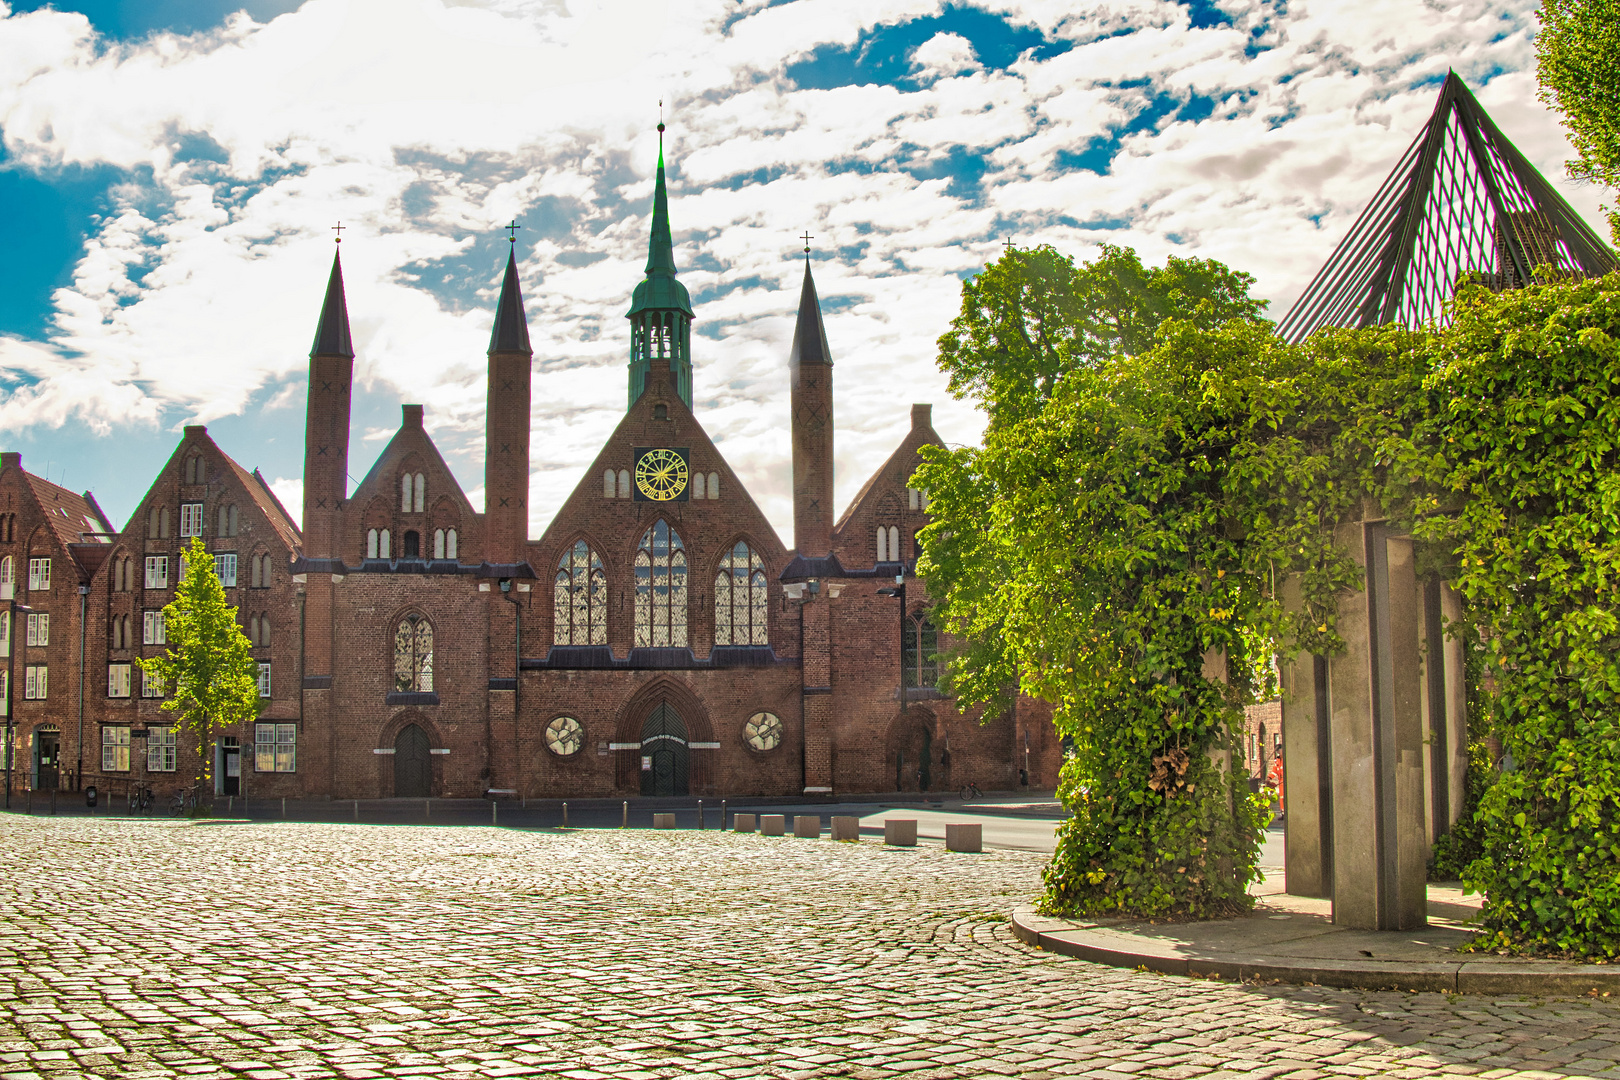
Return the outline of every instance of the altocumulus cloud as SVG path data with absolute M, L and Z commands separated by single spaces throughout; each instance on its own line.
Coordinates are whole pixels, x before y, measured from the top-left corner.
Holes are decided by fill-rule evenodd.
M 337 220 L 346 225 L 343 248 L 362 387 L 352 470 L 359 476 L 402 400 L 427 402 L 431 430 L 477 502 L 481 473 L 484 350 L 505 240 L 497 225 L 515 219 L 537 362 L 532 527 L 538 533 L 624 410 L 625 306 L 643 264 L 659 99 L 667 117 L 677 258 L 699 313 L 696 394 L 700 416 L 774 521 L 789 533 L 785 360 L 800 271 L 797 234 L 808 229 L 838 368 L 839 498 L 845 501 L 902 434 L 908 400 L 932 400 L 945 438 L 970 443 L 981 429 L 974 411 L 948 399 L 933 364 L 934 342 L 958 307 L 959 281 L 996 256 L 1006 237 L 1089 256 L 1101 242 L 1131 244 L 1155 261 L 1170 253 L 1215 257 L 1255 274 L 1279 313 L 1300 290 L 1427 115 L 1446 68 L 1456 67 L 1526 152 L 1552 177 L 1568 152 L 1555 121 L 1534 103 L 1531 0 L 1504 3 L 1005 0 L 948 5 L 932 0 L 683 0 L 661 3 L 603 0 L 315 0 L 262 24 L 241 13 L 204 32 L 113 41 L 74 12 L 0 10 L 0 121 L 6 168 L 45 180 L 94 171 L 106 179 L 68 283 L 52 292 L 41 333 L 0 335 L 0 428 L 76 466 L 85 485 L 120 438 L 223 420 L 228 450 L 269 473 L 296 500 L 304 366 Z M 106 492 L 112 514 L 128 514 L 139 490 Z M 1570 197 L 1589 213 L 1596 198 L 1576 189 Z

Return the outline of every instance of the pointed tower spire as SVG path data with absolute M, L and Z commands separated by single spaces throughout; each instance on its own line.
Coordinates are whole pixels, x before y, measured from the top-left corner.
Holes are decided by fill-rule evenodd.
M 311 352 L 311 357 L 322 356 L 353 358 L 353 353 L 340 258 L 340 254 L 335 252 L 324 302 Z
M 514 220 L 512 244 L 504 276 L 489 347 L 486 418 L 485 530 L 484 557 L 488 564 L 515 567 L 527 558 L 531 388 L 532 353 L 515 259 L 515 231 L 519 227 Z
M 690 326 L 693 318 L 689 294 L 676 275 L 669 218 L 663 149 L 664 123 L 659 122 L 659 153 L 655 181 L 654 202 L 645 277 L 636 287 L 628 317 L 632 324 L 632 352 L 629 383 L 629 404 L 633 406 L 644 390 L 656 360 L 659 371 L 669 370 L 674 388 L 686 405 L 691 406 Z
M 834 443 L 832 362 L 818 297 L 807 258 L 795 333 L 789 358 L 795 543 L 797 554 L 808 559 L 830 556 L 833 517 Z
M 506 352 L 532 354 L 528 330 L 515 259 L 515 244 L 510 252 L 498 301 L 488 353 Z

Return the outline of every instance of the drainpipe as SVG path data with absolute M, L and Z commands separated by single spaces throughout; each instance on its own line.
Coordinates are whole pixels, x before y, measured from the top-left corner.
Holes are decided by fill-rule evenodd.
M 80 647 L 78 701 L 78 755 L 75 779 L 75 791 L 82 789 L 84 716 L 85 710 L 85 689 L 87 600 L 89 591 L 89 585 L 79 585 L 78 590 L 80 605 L 79 613 L 80 627 Z

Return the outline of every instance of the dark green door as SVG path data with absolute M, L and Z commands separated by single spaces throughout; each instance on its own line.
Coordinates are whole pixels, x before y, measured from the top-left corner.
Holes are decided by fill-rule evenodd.
M 423 798 L 431 796 L 431 770 L 428 737 L 420 727 L 413 724 L 405 727 L 396 738 L 394 758 L 394 793 L 396 797 L 409 797 Z
M 646 796 L 685 796 L 689 790 L 689 752 L 686 728 L 678 713 L 666 703 L 659 703 L 644 723 L 641 742 L 644 767 L 641 773 L 641 793 Z

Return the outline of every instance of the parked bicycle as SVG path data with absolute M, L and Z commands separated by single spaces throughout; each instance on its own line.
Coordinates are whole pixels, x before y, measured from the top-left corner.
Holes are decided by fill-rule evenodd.
M 970 781 L 960 790 L 960 799 L 965 802 L 974 799 L 982 798 L 983 794 L 976 784 Z
M 154 795 L 150 786 L 142 783 L 134 783 L 130 786 L 127 797 L 129 813 L 148 813 L 153 805 Z
M 197 787 L 194 785 L 178 789 L 170 801 L 170 810 L 171 816 L 184 816 L 190 813 L 197 807 L 199 799 Z

